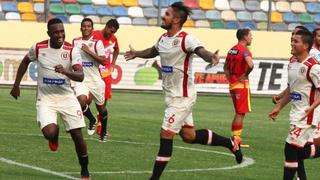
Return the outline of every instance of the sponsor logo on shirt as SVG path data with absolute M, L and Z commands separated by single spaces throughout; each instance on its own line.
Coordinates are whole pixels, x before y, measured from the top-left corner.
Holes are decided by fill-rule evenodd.
M 92 67 L 93 66 L 93 62 L 89 62 L 83 61 L 82 64 L 83 67 Z
M 290 92 L 290 97 L 292 101 L 298 101 L 302 100 L 301 96 L 302 95 L 296 92 L 292 92 L 291 94 Z
M 173 71 L 173 67 L 171 66 L 162 66 L 161 69 L 162 72 L 167 73 L 172 73 Z
M 65 79 L 61 79 L 49 78 L 44 77 L 43 79 L 43 83 L 46 84 L 50 84 L 61 85 L 65 83 Z
M 235 55 L 236 55 L 240 52 L 237 50 L 232 49 L 230 50 L 229 50 L 228 54 Z

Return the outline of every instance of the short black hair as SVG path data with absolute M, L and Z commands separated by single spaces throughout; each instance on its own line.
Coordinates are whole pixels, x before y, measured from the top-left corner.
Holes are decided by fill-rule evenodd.
M 88 18 L 84 18 L 81 22 L 81 27 L 83 23 L 86 22 L 90 22 L 93 28 L 94 24 L 92 20 L 93 19 Z
M 244 37 L 245 36 L 249 35 L 249 32 L 252 31 L 248 28 L 240 28 L 242 29 L 238 29 L 236 33 L 236 38 L 237 36 L 238 41 L 242 40 Z
M 48 31 L 51 25 L 60 23 L 63 24 L 62 20 L 61 20 L 58 18 L 53 18 L 49 20 L 47 24 L 47 29 Z
M 183 25 L 186 21 L 188 17 L 192 12 L 190 8 L 184 5 L 183 2 L 179 1 L 180 2 L 176 2 L 170 5 L 170 6 L 175 12 L 176 13 L 178 14 L 181 19 L 181 25 Z
M 115 19 L 110 19 L 106 24 L 106 26 L 110 27 L 114 27 L 115 29 L 119 29 L 119 24 L 117 20 Z
M 305 26 L 299 25 L 294 28 L 294 29 L 307 30 L 308 30 Z
M 312 33 L 308 30 L 300 30 L 294 35 L 300 35 L 303 43 L 308 44 L 308 50 L 310 51 L 313 45 L 313 38 Z
M 314 29 L 312 33 L 314 38 L 316 37 L 317 33 L 318 30 L 319 32 L 320 28 L 315 28 L 317 29 Z

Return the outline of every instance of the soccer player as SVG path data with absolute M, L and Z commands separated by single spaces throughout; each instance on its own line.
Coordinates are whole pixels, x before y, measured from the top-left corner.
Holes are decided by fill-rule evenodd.
M 232 47 L 228 52 L 224 66 L 224 71 L 227 78 L 229 82 L 229 86 L 230 94 L 232 98 L 234 106 L 235 113 L 231 127 L 232 135 L 237 136 L 241 136 L 243 128 L 243 121 L 245 114 L 251 111 L 251 100 L 249 80 L 249 75 L 253 68 L 252 56 L 250 52 L 247 47 L 247 46 L 251 45 L 252 38 L 252 34 L 250 29 L 238 29 L 236 35 L 239 43 Z
M 69 132 L 74 142 L 80 165 L 81 165 L 81 179 L 90 179 L 88 168 L 88 157 L 87 148 L 81 130 L 85 125 L 81 108 L 70 86 L 70 80 L 81 82 L 84 78 L 79 51 L 70 44 L 65 41 L 65 33 L 63 24 L 60 19 L 54 18 L 48 21 L 47 28 L 48 29 L 47 33 L 50 39 L 37 43 L 31 47 L 28 54 L 23 59 L 18 69 L 17 75 L 12 89 L 10 94 L 17 99 L 20 94 L 20 83 L 22 78 L 25 73 L 30 62 L 37 62 L 37 68 L 38 78 L 37 83 L 37 99 L 36 103 L 37 115 L 37 121 L 45 138 L 49 141 L 49 146 L 52 151 L 56 151 L 58 147 L 58 143 L 59 127 L 57 123 L 57 114 L 60 114 L 64 122 L 66 131 Z
M 91 93 L 96 104 L 96 107 L 99 113 L 103 120 L 102 122 L 106 122 L 107 118 L 107 111 L 105 105 L 105 98 L 104 94 L 105 90 L 105 84 L 101 78 L 98 67 L 106 64 L 106 59 L 104 51 L 104 47 L 101 40 L 98 40 L 92 37 L 93 27 L 93 21 L 89 18 L 84 18 L 81 23 L 81 29 L 82 37 L 76 38 L 73 41 L 74 46 L 79 48 L 81 53 L 82 63 L 84 74 L 84 79 L 82 83 L 75 83 L 74 89 L 81 106 L 83 112 L 90 121 L 88 129 L 88 134 L 93 135 L 95 130 L 96 120 L 92 114 L 87 103 L 88 99 L 89 93 Z M 100 134 L 100 142 L 106 142 L 107 137 L 105 131 Z
M 196 101 L 196 92 L 191 69 L 192 67 L 192 55 L 196 54 L 207 62 L 216 65 L 219 61 L 218 52 L 213 53 L 206 50 L 199 42 L 196 38 L 181 30 L 191 11 L 181 2 L 176 2 L 169 7 L 162 18 L 162 23 L 161 27 L 167 31 L 162 35 L 154 46 L 141 51 L 136 51 L 130 45 L 130 50 L 125 53 L 126 60 L 130 60 L 137 57 L 144 58 L 153 58 L 160 54 L 161 64 L 161 69 L 163 80 L 163 88 L 165 95 L 165 100 L 166 108 L 164 114 L 163 122 L 160 134 L 160 147 L 154 164 L 152 176 L 149 179 L 159 179 L 166 165 L 171 158 L 173 147 L 173 138 L 178 133 L 186 143 L 207 145 L 214 146 L 223 146 L 229 149 L 235 155 L 237 163 L 241 163 L 243 157 L 240 148 L 240 137 L 236 136 L 230 138 L 226 138 L 219 135 L 208 129 L 203 129 L 195 130 L 192 113 L 192 108 Z
M 318 63 L 320 63 L 320 28 L 316 28 L 313 32 L 313 44 L 312 48 L 309 53 L 311 57 L 312 57 L 316 60 L 317 60 Z
M 275 120 L 277 116 L 283 108 L 285 106 L 291 101 L 291 108 L 289 116 L 290 124 L 290 131 L 286 140 L 285 149 L 285 153 L 284 172 L 283 179 L 288 180 L 292 180 L 300 165 L 299 162 L 304 159 L 309 158 L 315 158 L 320 156 L 320 121 L 319 123 L 320 109 L 318 106 L 320 102 L 319 90 L 320 86 L 319 76 L 320 72 L 320 65 L 313 58 L 309 56 L 309 52 L 312 46 L 313 37 L 309 31 L 304 30 L 300 30 L 293 35 L 291 39 L 291 54 L 296 57 L 289 62 L 288 69 L 288 86 L 284 92 L 282 98 L 273 110 L 269 114 L 270 119 Z M 311 138 L 313 138 L 313 144 L 308 144 Z M 306 180 L 306 176 L 302 178 Z
M 117 39 L 115 35 L 115 34 L 119 28 L 119 24 L 116 19 L 110 19 L 106 24 L 104 28 L 105 29 L 95 31 L 94 30 L 92 34 L 94 39 L 98 39 L 101 40 L 104 46 L 105 54 L 107 60 L 105 65 L 100 65 L 99 67 L 100 73 L 102 78 L 105 83 L 105 101 L 107 105 L 107 100 L 112 98 L 112 91 L 111 87 L 112 81 L 112 76 L 111 76 L 114 69 L 119 52 L 119 47 Z M 99 123 L 98 122 L 97 133 L 100 134 L 101 130 L 101 123 Z M 98 114 L 98 121 L 100 122 L 101 120 L 100 116 Z M 107 121 L 106 119 L 106 123 L 105 127 L 107 127 Z M 102 125 L 102 129 L 104 129 L 104 125 Z M 105 131 L 108 133 L 107 129 Z M 111 62 L 111 58 L 112 56 L 112 60 Z

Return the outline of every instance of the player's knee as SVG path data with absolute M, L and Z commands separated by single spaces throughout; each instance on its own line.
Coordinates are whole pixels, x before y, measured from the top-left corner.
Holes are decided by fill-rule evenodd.
M 190 143 L 190 144 L 194 142 L 195 140 L 195 136 L 194 136 L 191 134 L 181 134 L 181 136 L 184 142 L 186 143 Z

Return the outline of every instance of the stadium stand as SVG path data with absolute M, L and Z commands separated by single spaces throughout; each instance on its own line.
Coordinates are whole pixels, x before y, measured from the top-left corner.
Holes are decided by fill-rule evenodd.
M 93 18 L 95 23 L 103 23 L 112 18 L 118 18 L 122 24 L 153 26 L 158 24 L 158 0 L 48 0 L 49 2 L 42 0 L 6 0 L 0 2 L 0 20 L 11 20 L 34 21 L 43 22 L 46 16 L 45 7 L 45 3 L 48 3 L 48 17 L 59 17 L 66 23 L 77 23 L 81 19 L 88 16 Z M 185 26 L 187 27 L 218 28 L 225 28 L 232 29 L 235 27 L 248 27 L 258 30 L 266 30 L 268 17 L 269 0 L 182 0 L 185 4 L 191 8 L 193 12 Z M 272 4 L 271 20 L 272 30 L 279 31 L 291 31 L 293 26 L 297 24 L 307 25 L 311 29 L 320 25 L 320 0 L 307 0 L 299 1 L 291 0 L 287 1 L 281 0 L 272 0 Z M 161 0 L 161 14 L 163 14 L 169 5 L 180 0 Z

